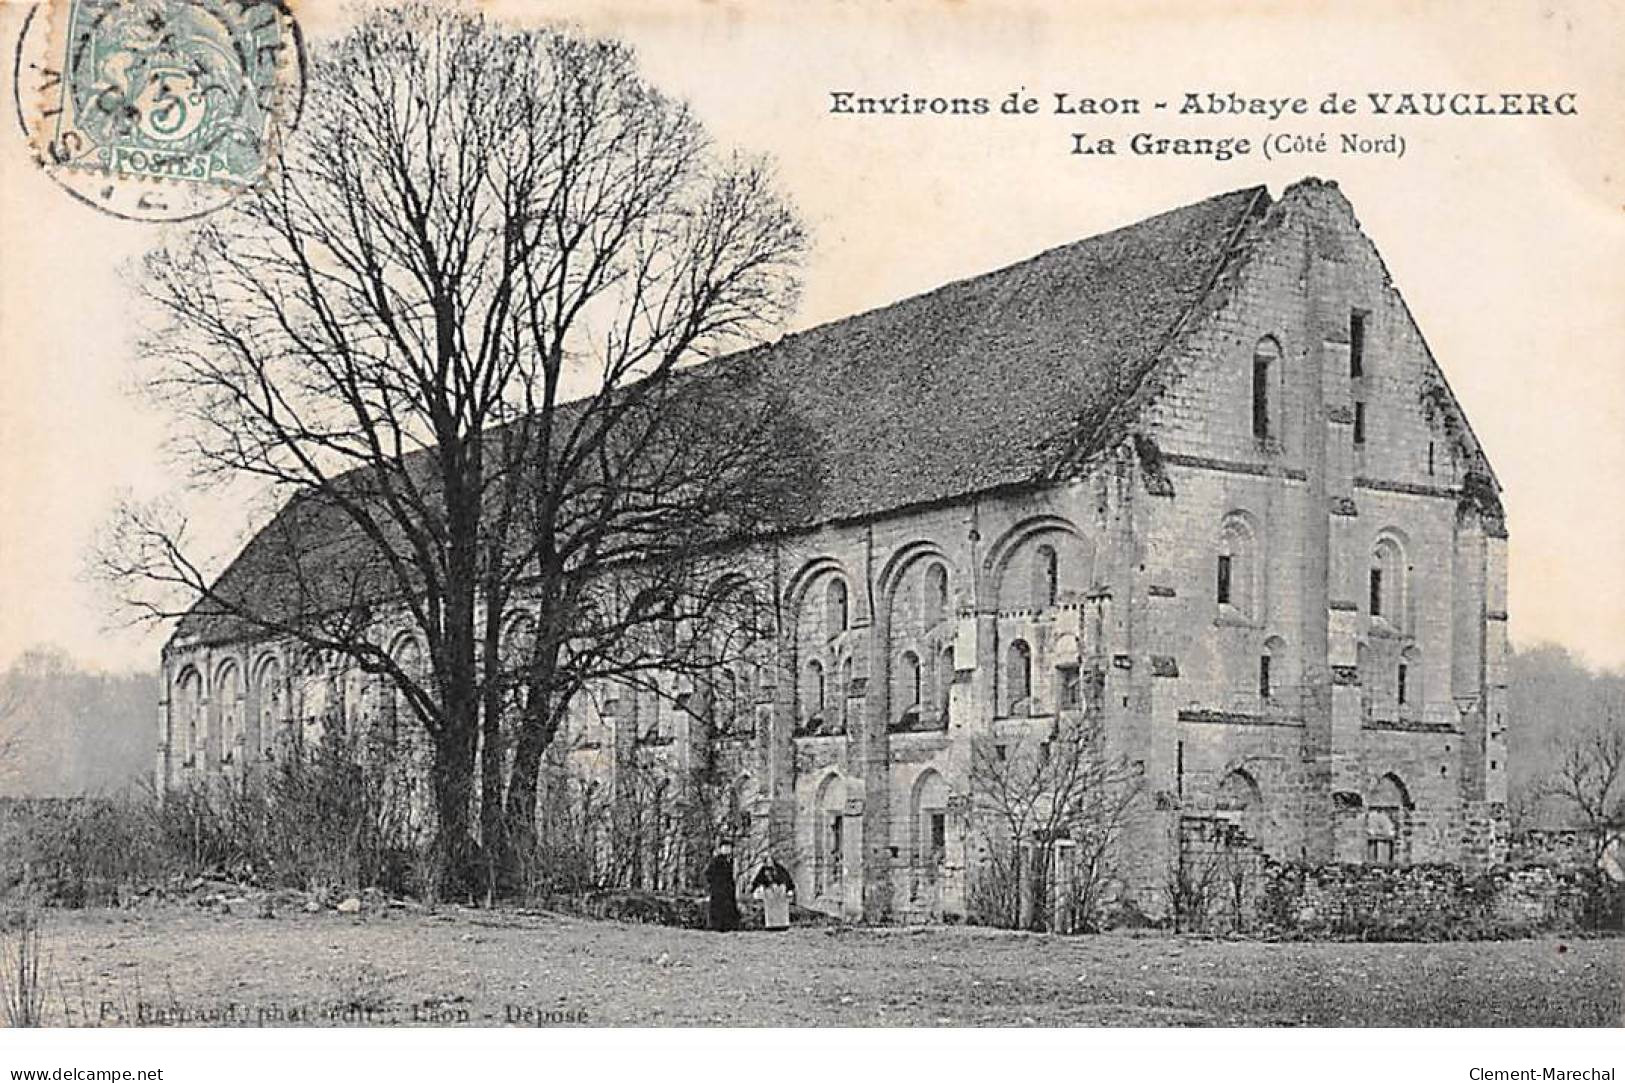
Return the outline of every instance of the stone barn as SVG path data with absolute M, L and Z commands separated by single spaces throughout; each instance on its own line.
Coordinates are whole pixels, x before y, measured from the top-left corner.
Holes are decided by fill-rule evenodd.
M 1496 476 L 1409 309 L 1336 184 L 1305 179 L 1275 199 L 1262 187 L 1230 192 L 710 364 L 758 364 L 820 438 L 818 501 L 802 531 L 754 543 L 773 570 L 750 588 L 775 603 L 780 628 L 735 675 L 726 719 L 677 679 L 659 694 L 605 691 L 580 709 L 558 739 L 558 770 L 608 783 L 629 764 L 678 774 L 705 757 L 727 782 L 731 831 L 793 867 L 801 902 L 850 919 L 963 917 L 997 840 L 975 828 L 977 767 L 1086 723 L 1137 781 L 1110 855 L 1111 891 L 1156 911 L 1182 847 L 1205 837 L 1291 861 L 1488 865 L 1504 853 L 1507 731 L 1506 533 Z M 278 734 L 332 708 L 369 711 L 355 674 L 301 675 L 288 645 L 231 635 L 188 617 L 166 648 L 157 765 L 159 783 L 252 769 Z M 1037 831 L 1003 845 L 1054 854 L 1048 890 L 1064 890 L 1072 838 Z

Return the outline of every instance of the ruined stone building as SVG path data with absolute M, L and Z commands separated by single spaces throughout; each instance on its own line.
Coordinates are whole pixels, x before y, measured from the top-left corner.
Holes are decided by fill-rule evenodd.
M 751 351 L 821 438 L 820 503 L 805 531 L 763 543 L 774 572 L 753 589 L 776 600 L 783 628 L 742 681 L 741 706 L 705 726 L 679 687 L 669 697 L 598 697 L 559 739 L 568 770 L 608 776 L 631 752 L 676 771 L 702 752 L 720 762 L 738 803 L 740 830 L 793 866 L 802 903 L 855 919 L 963 914 L 980 846 L 968 826 L 973 748 L 1047 738 L 1059 719 L 1094 711 L 1111 748 L 1144 779 L 1118 854 L 1122 889 L 1153 908 L 1173 849 L 1188 826 L 1221 823 L 1270 856 L 1311 861 L 1488 864 L 1504 851 L 1507 737 L 1506 534 L 1495 475 L 1405 301 L 1336 185 L 1307 179 L 1275 199 L 1262 187 L 1226 193 Z M 185 624 L 166 650 L 157 775 L 168 783 L 252 759 L 263 734 L 314 711 L 277 645 L 220 639 Z

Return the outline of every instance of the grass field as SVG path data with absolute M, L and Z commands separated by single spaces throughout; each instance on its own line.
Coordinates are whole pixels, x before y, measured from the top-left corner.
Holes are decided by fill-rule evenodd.
M 718 934 L 554 916 L 461 910 L 289 913 L 269 919 L 175 904 L 131 911 L 50 912 L 46 926 L 50 1023 L 255 1024 L 834 1025 L 1308 1025 L 1397 1026 L 1620 1025 L 1625 1019 L 1625 939 L 1421 944 L 1261 943 L 1118 934 L 1069 938 L 958 928 L 801 928 L 789 932 Z

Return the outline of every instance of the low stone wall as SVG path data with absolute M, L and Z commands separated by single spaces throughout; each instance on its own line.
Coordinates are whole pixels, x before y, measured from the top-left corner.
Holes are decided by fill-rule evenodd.
M 1596 865 L 1597 856 L 1594 836 L 1582 829 L 1532 829 L 1519 832 L 1510 839 L 1509 863 L 1518 864 L 1538 864 L 1566 871 L 1573 871 L 1592 868 Z
M 1596 884 L 1586 874 L 1561 871 L 1542 866 L 1505 866 L 1483 873 L 1467 873 L 1448 865 L 1397 866 L 1270 864 L 1258 901 L 1258 919 L 1268 929 L 1286 935 L 1367 939 L 1464 939 L 1511 936 L 1597 927 Z

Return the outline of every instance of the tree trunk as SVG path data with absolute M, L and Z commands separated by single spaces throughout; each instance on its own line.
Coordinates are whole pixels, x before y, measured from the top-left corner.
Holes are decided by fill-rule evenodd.
M 482 686 L 480 764 L 480 836 L 483 846 L 483 875 L 485 896 L 488 904 L 512 891 L 511 878 L 504 874 L 511 865 L 511 856 L 506 838 L 503 802 L 503 745 L 502 722 L 507 695 L 507 676 L 502 670 L 502 646 L 500 642 L 500 624 L 503 607 L 488 593 L 483 659 L 485 679 Z
M 452 726 L 436 740 L 432 780 L 437 819 L 435 842 L 435 871 L 441 897 L 467 898 L 474 886 L 477 867 L 471 815 L 475 728 L 469 724 Z
M 529 674 L 526 700 L 519 727 L 503 812 L 503 833 L 506 850 L 502 865 L 507 891 L 523 886 L 524 872 L 536 858 L 536 830 L 541 762 L 559 727 L 563 706 L 552 686 L 557 648 L 549 648 Z
M 479 852 L 472 819 L 476 790 L 475 759 L 479 732 L 481 699 L 476 644 L 477 559 L 480 519 L 478 485 L 469 483 L 468 478 L 478 478 L 481 465 L 477 441 L 460 449 L 453 439 L 443 439 L 448 541 L 443 643 L 436 662 L 444 705 L 444 730 L 437 741 L 435 790 L 440 820 L 437 844 L 442 891 L 468 900 L 478 892 Z

